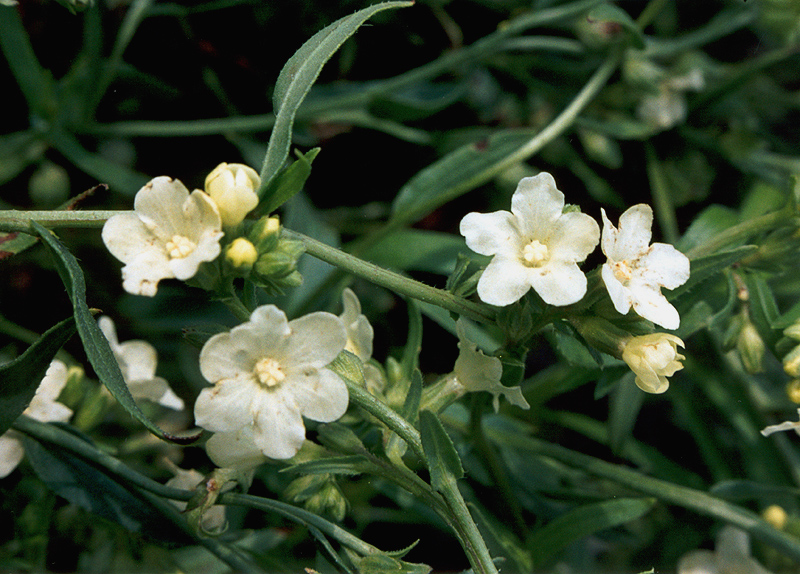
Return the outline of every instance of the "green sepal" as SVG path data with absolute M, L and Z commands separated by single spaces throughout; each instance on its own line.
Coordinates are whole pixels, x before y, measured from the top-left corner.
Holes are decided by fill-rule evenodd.
M 270 214 L 302 189 L 311 172 L 312 163 L 321 148 L 316 147 L 303 154 L 296 150 L 297 160 L 290 165 L 271 181 L 264 193 L 262 201 L 257 209 L 257 213 Z

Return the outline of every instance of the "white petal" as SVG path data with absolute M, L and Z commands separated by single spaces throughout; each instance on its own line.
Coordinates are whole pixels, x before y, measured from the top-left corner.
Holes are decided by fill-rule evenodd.
M 263 391 L 259 384 L 251 376 L 247 378 L 243 376 L 235 379 L 226 379 L 219 382 L 213 387 L 204 389 L 200 392 L 194 407 L 195 421 L 198 426 L 214 432 L 229 432 L 236 431 L 252 423 L 254 402 L 259 399 Z
M 223 468 L 236 468 L 244 470 L 257 467 L 266 460 L 261 450 L 255 443 L 253 437 L 252 426 L 247 426 L 236 432 L 226 433 L 215 433 L 206 443 L 205 447 L 209 457 L 216 466 Z
M 576 263 L 562 263 L 558 261 L 554 261 L 539 269 L 537 273 L 532 273 L 530 279 L 532 286 L 546 304 L 558 306 L 569 305 L 578 301 L 585 295 L 587 288 L 587 279 Z
M 574 212 L 563 214 L 555 223 L 550 236 L 547 240 L 547 246 L 550 251 L 552 259 L 568 262 L 583 262 L 588 255 L 594 251 L 600 239 L 600 229 L 598 224 L 590 215 Z
M 158 404 L 171 409 L 181 411 L 179 410 L 183 410 L 185 405 L 184 402 L 171 388 L 167 387 L 167 388 L 163 395 L 157 400 Z
M 547 237 L 553 224 L 561 216 L 565 202 L 563 193 L 557 189 L 554 179 L 549 173 L 543 172 L 536 176 L 522 179 L 512 197 L 512 204 L 511 211 L 517 219 L 520 230 L 523 234 L 533 239 L 542 239 Z
M 169 265 L 169 259 L 163 249 L 152 246 L 141 252 L 122 268 L 123 287 L 128 293 L 147 296 L 154 296 L 157 291 L 157 286 L 160 280 L 174 277 Z
M 158 403 L 169 388 L 167 381 L 160 377 L 149 377 L 151 378 L 126 380 L 129 390 L 134 398 L 141 399 L 146 399 Z
M 713 552 L 706 550 L 697 550 L 689 553 L 680 559 L 677 566 L 677 574 L 723 574 L 718 567 L 716 556 Z
M 112 319 L 107 316 L 101 316 L 98 320 L 98 326 L 105 337 L 109 342 L 110 347 L 114 353 L 118 353 L 119 341 L 116 332 L 115 325 Z
M 102 237 L 104 243 L 111 254 L 124 263 L 128 263 L 141 253 L 144 249 L 158 242 L 158 238 L 151 233 L 136 214 L 127 212 L 115 215 L 109 218 L 103 226 Z
M 157 364 L 157 353 L 154 347 L 145 341 L 133 340 L 118 345 L 117 351 L 119 361 L 126 379 L 131 380 L 141 380 L 154 378 Z
M 646 319 L 667 329 L 673 330 L 678 328 L 680 324 L 680 317 L 678 312 L 657 289 L 651 286 L 639 284 L 632 280 L 628 285 L 632 299 L 632 305 L 637 314 Z
M 51 401 L 55 401 L 67 383 L 68 369 L 65 363 L 59 360 L 53 360 L 48 367 L 44 377 L 36 390 L 35 394 L 40 400 Z
M 371 357 L 373 348 L 374 329 L 365 316 L 361 314 L 361 305 L 355 293 L 350 288 L 345 288 L 342 293 L 343 309 L 343 313 L 339 316 L 343 323 L 346 329 L 347 338 L 346 349 L 355 354 L 364 362 L 368 361 Z
M 465 238 L 466 244 L 472 251 L 484 255 L 494 255 L 499 253 L 510 254 L 519 252 L 521 248 L 521 242 L 520 233 L 516 226 L 515 217 L 508 211 L 498 211 L 484 214 L 475 212 L 467 214 L 460 222 L 460 232 Z
M 607 263 L 602 266 L 601 275 L 610 297 L 616 309 L 620 314 L 625 315 L 630 311 L 631 303 L 631 297 L 630 292 L 617 278 Z
M 20 440 L 16 437 L 20 436 L 12 430 L 0 436 L 0 478 L 4 478 L 10 474 L 19 464 L 24 456 L 24 449 Z
M 639 267 L 642 279 L 649 283 L 660 285 L 668 289 L 674 289 L 688 281 L 690 274 L 690 261 L 686 256 L 671 245 L 660 243 L 655 243 L 649 249 L 639 260 Z
M 330 422 L 340 419 L 347 409 L 349 400 L 348 389 L 339 376 L 329 369 L 322 368 L 315 372 L 313 376 L 292 378 L 291 382 L 287 379 L 286 383 L 288 391 L 292 393 L 296 400 L 302 415 L 310 419 L 321 422 Z
M 264 455 L 274 459 L 285 459 L 293 457 L 299 450 L 305 439 L 305 428 L 297 405 L 293 396 L 287 391 L 285 386 L 281 386 L 277 391 L 268 395 L 262 394 L 258 399 L 254 414 L 253 437 L 255 443 Z
M 282 364 L 287 369 L 321 368 L 333 361 L 344 348 L 347 342 L 347 335 L 343 324 L 339 317 L 327 312 L 314 312 L 289 322 L 292 333 L 287 342 L 285 349 L 286 354 Z
M 530 278 L 530 269 L 525 266 L 516 258 L 507 258 L 499 256 L 495 256 L 480 277 L 477 288 L 478 294 L 481 300 L 491 305 L 504 306 L 509 305 L 517 301 L 525 295 L 531 287 Z
M 288 332 L 288 322 L 281 311 L 281 317 L 272 317 L 275 321 L 260 323 L 249 322 L 235 327 L 232 331 L 215 335 L 208 340 L 202 349 L 199 358 L 201 373 L 209 382 L 214 383 L 219 380 L 252 375 L 256 363 L 263 358 L 275 358 L 275 354 L 282 354 Z
M 634 259 L 648 247 L 651 237 L 651 229 L 653 217 L 652 209 L 647 204 L 638 204 L 625 211 L 620 218 L 620 228 L 616 228 L 607 217 L 605 211 L 600 209 L 604 223 L 602 242 L 602 250 L 607 257 L 615 261 L 621 261 Z
M 162 241 L 167 241 L 175 234 L 187 236 L 188 225 L 185 216 L 184 207 L 189 197 L 189 191 L 180 181 L 166 176 L 162 176 L 153 179 L 141 189 L 137 193 L 134 200 L 134 210 L 143 223 Z

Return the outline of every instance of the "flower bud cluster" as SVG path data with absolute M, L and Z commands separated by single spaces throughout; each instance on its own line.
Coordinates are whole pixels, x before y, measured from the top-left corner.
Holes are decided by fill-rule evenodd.
M 250 279 L 271 294 L 282 294 L 286 289 L 298 286 L 302 281 L 302 277 L 297 270 L 298 260 L 305 250 L 301 242 L 281 237 L 281 226 L 278 218 L 274 216 L 259 219 L 248 232 L 246 240 L 252 247 L 251 251 L 248 247 L 248 257 L 246 261 L 251 267 L 249 274 Z

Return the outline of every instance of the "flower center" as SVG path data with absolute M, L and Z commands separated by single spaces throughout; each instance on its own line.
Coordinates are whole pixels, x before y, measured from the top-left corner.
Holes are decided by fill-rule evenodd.
M 612 262 L 611 267 L 615 277 L 624 285 L 632 278 L 633 272 L 627 260 L 619 262 Z
M 546 245 L 537 240 L 533 240 L 523 248 L 522 253 L 523 258 L 526 265 L 532 267 L 539 267 L 548 259 L 548 249 Z
M 186 237 L 179 235 L 173 235 L 172 239 L 166 243 L 166 249 L 169 256 L 173 259 L 185 258 L 195 250 L 196 244 Z
M 272 358 L 264 358 L 257 362 L 254 368 L 254 372 L 260 383 L 268 387 L 276 386 L 284 380 L 286 376 L 282 370 L 280 364 Z

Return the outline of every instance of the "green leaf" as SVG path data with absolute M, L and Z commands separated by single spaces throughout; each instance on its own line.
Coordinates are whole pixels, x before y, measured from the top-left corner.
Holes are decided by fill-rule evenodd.
M 282 171 L 270 184 L 264 193 L 264 199 L 258 209 L 258 214 L 270 214 L 302 189 L 311 172 L 312 163 L 321 149 L 317 147 L 312 149 L 305 154 L 296 152 L 298 159 L 291 164 L 287 169 Z
M 57 324 L 48 330 L 21 355 L 12 361 L 0 366 L 0 435 L 5 432 L 30 403 L 52 360 L 58 351 L 69 339 L 75 332 L 75 320 L 71 317 Z
M 590 22 L 596 22 L 619 24 L 631 40 L 632 46 L 638 49 L 642 49 L 645 47 L 644 38 L 641 31 L 633 19 L 623 10 L 613 4 L 604 3 L 593 8 L 586 16 Z
M 689 252 L 694 248 L 710 241 L 722 232 L 735 225 L 740 221 L 739 216 L 735 211 L 727 207 L 716 205 L 711 205 L 702 211 L 694 220 L 676 246 L 680 250 L 684 252 Z
M 422 339 L 423 333 L 421 312 L 418 304 L 414 299 L 406 298 L 409 323 L 407 341 L 402 353 L 401 363 L 402 373 L 405 378 L 411 379 L 418 367 L 419 357 L 422 347 Z
M 759 273 L 744 273 L 742 275 L 748 290 L 748 298 L 750 317 L 759 334 L 768 348 L 774 348 L 781 334 L 772 326 L 777 322 L 779 315 L 777 304 L 774 295 L 763 274 Z
M 37 239 L 28 234 L 13 232 L 6 233 L 0 232 L 0 260 L 10 257 L 23 251 L 36 243 Z
M 348 38 L 354 34 L 370 17 L 383 10 L 414 5 L 412 1 L 394 1 L 374 5 L 338 20 L 317 33 L 305 43 L 287 62 L 279 74 L 273 96 L 273 104 L 276 117 L 261 171 L 262 183 L 258 193 L 261 197 L 282 168 L 288 156 L 292 138 L 293 125 L 296 113 L 326 63 Z
M 135 489 L 118 481 L 75 456 L 67 449 L 55 448 L 25 437 L 24 444 L 26 455 L 39 478 L 52 490 L 72 503 L 106 519 L 116 522 L 129 531 L 144 534 L 163 543 L 182 544 L 191 543 L 190 539 L 143 496 Z
M 691 260 L 690 265 L 690 276 L 687 282 L 673 291 L 667 293 L 668 298 L 674 301 L 705 281 L 724 270 L 745 257 L 757 251 L 758 246 L 754 245 L 744 245 L 739 247 L 726 251 L 716 253 Z
M 185 444 L 195 441 L 200 435 L 180 437 L 169 434 L 159 428 L 143 413 L 133 398 L 130 392 L 107 340 L 98 326 L 86 302 L 86 287 L 83 273 L 75 258 L 54 234 L 35 221 L 31 221 L 31 226 L 54 256 L 57 270 L 65 286 L 73 306 L 75 323 L 88 358 L 100 380 L 125 409 L 155 435 L 165 440 Z
M 420 412 L 420 431 L 422 445 L 431 478 L 431 486 L 438 491 L 443 491 L 447 484 L 462 477 L 464 473 L 459 456 L 452 441 L 447 433 L 438 417 L 430 411 L 424 410 Z
M 572 543 L 600 531 L 618 526 L 639 518 L 651 509 L 656 501 L 652 498 L 625 498 L 581 506 L 555 519 L 534 533 L 527 542 L 537 567 L 540 567 L 562 550 Z
M 459 253 L 470 253 L 462 237 L 446 233 L 416 229 L 401 229 L 369 247 L 364 253 L 364 258 L 384 267 L 399 270 L 413 270 L 448 275 L 453 271 Z
M 423 385 L 422 373 L 416 368 L 410 376 L 410 383 L 409 390 L 400 413 L 403 418 L 413 423 L 417 418 L 421 400 Z
M 313 474 L 325 474 L 348 475 L 355 476 L 369 471 L 373 466 L 365 455 L 350 455 L 348 456 L 332 457 L 308 461 L 292 465 L 281 470 L 281 472 L 289 472 L 306 475 Z
M 615 454 L 621 455 L 628 443 L 633 437 L 633 429 L 644 401 L 645 394 L 634 383 L 634 374 L 630 372 L 623 376 L 619 383 L 613 390 L 610 398 L 608 428 L 610 446 Z

